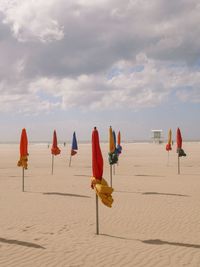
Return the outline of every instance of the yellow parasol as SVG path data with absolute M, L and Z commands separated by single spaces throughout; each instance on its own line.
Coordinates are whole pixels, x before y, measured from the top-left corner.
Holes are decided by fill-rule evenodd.
M 110 125 L 109 132 L 109 153 L 114 153 L 115 149 L 114 137 L 113 134 L 112 128 Z

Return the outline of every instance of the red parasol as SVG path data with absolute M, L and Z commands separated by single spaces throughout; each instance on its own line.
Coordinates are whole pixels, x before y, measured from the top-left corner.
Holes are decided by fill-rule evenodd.
M 178 161 L 178 174 L 180 174 L 180 157 L 186 156 L 186 154 L 182 148 L 182 138 L 180 129 L 178 127 L 177 132 L 177 137 L 176 142 L 177 140 L 177 145 Z
M 54 129 L 53 138 L 53 142 L 51 150 L 52 155 L 56 155 L 60 154 L 61 151 L 60 150 L 57 145 L 57 135 L 55 130 Z
M 180 129 L 178 127 L 177 132 L 177 140 L 176 138 L 177 144 L 177 149 L 181 149 L 182 147 L 182 138 Z
M 103 204 L 104 204 L 109 207 L 111 207 L 113 202 L 112 194 L 113 190 L 113 188 L 108 186 L 108 184 L 104 178 L 102 178 L 103 172 L 103 159 L 100 147 L 99 141 L 99 137 L 97 129 L 95 127 L 92 133 L 92 167 L 93 177 L 91 177 L 91 186 L 96 192 L 96 193 L 100 198 Z
M 103 159 L 100 147 L 99 140 L 99 135 L 97 130 L 96 127 L 95 127 L 92 134 L 92 163 L 93 177 L 101 181 L 102 180 L 103 170 Z
M 18 162 L 18 166 L 20 167 L 24 167 L 22 168 L 27 169 L 28 165 L 27 163 L 28 161 L 28 140 L 26 132 L 26 130 L 27 129 L 23 128 L 21 133 L 20 146 L 20 160 Z
M 112 207 L 113 200 L 112 196 L 113 188 L 109 187 L 107 183 L 103 177 L 102 179 L 103 171 L 103 159 L 101 150 L 99 142 L 99 135 L 97 130 L 95 126 L 94 129 L 92 133 L 92 167 L 93 177 L 91 177 L 91 187 L 95 190 L 96 194 L 96 233 L 99 234 L 99 224 L 98 203 L 98 198 L 99 196 L 102 202 L 102 203 L 108 207 Z
M 53 138 L 53 142 L 51 150 L 52 158 L 52 173 L 53 175 L 54 163 L 54 156 L 58 155 L 59 153 L 60 155 L 61 150 L 58 148 L 57 143 L 57 135 L 55 130 L 54 129 Z

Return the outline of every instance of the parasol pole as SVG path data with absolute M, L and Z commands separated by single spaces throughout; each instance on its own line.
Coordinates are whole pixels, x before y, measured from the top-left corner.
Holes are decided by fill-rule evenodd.
M 178 153 L 178 174 L 180 174 L 180 158 Z
M 70 168 L 71 166 L 71 161 L 72 155 L 70 155 L 69 166 Z
M 22 169 L 22 190 L 24 193 L 24 166 Z
M 112 164 L 110 164 L 110 185 L 112 188 Z
M 96 193 L 96 234 L 99 235 L 99 216 L 98 201 L 98 196 Z
M 52 153 L 52 176 L 53 174 L 54 162 L 54 155 Z
M 168 153 L 168 160 L 167 164 L 169 167 L 169 150 Z
M 115 175 L 115 163 L 113 166 L 113 175 Z

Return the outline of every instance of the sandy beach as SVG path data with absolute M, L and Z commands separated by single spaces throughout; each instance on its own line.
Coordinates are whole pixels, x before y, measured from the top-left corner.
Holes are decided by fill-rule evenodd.
M 123 152 L 119 160 L 119 166 L 115 166 L 115 175 L 113 176 L 114 202 L 111 210 L 99 202 L 100 230 L 100 236 L 95 235 L 95 193 L 90 187 L 91 165 L 91 144 L 80 144 L 78 154 L 72 158 L 72 167 L 68 168 L 70 146 L 60 146 L 62 154 L 55 157 L 54 166 L 54 174 L 51 176 L 51 155 L 47 145 L 37 144 L 29 145 L 29 162 L 28 169 L 25 173 L 25 192 L 22 192 L 22 169 L 16 166 L 19 158 L 19 146 L 14 144 L 10 145 L 0 144 L 0 151 L 1 158 L 0 169 L 0 266 L 4 267 L 41 266 L 55 267 L 102 266 L 138 266 L 159 267 L 170 266 L 174 267 L 185 266 L 200 267 L 200 163 L 199 159 L 200 143 L 196 142 L 182 144 L 187 156 L 181 159 L 181 174 L 177 175 L 177 157 L 175 145 L 169 156 L 169 164 L 165 144 L 132 143 L 122 144 Z M 109 167 L 107 158 L 108 144 L 102 144 L 101 146 L 104 157 L 104 177 L 109 183 Z

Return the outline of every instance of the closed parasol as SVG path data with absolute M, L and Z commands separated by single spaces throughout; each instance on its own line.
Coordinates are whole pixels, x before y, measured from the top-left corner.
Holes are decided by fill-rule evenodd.
M 71 150 L 69 164 L 69 168 L 71 166 L 71 162 L 72 156 L 76 155 L 77 154 L 78 146 L 77 141 L 76 134 L 74 131 L 73 135 L 72 140 Z
M 112 196 L 113 188 L 108 186 L 108 184 L 104 178 L 102 177 L 103 175 L 103 159 L 99 142 L 99 135 L 97 130 L 96 127 L 95 127 L 92 133 L 92 171 L 93 175 L 91 178 L 91 187 L 95 190 L 96 194 L 96 215 L 97 221 L 96 219 L 97 225 L 97 234 L 99 234 L 99 230 L 98 211 L 98 198 L 99 196 L 102 202 L 102 203 L 108 207 L 112 207 L 113 200 Z
M 54 156 L 58 155 L 62 152 L 61 151 L 58 146 L 57 141 L 57 137 L 56 130 L 54 130 L 53 135 L 53 141 L 51 150 L 52 158 L 52 173 L 53 175 L 54 165 Z
M 20 167 L 22 167 L 22 190 L 24 193 L 24 170 L 28 168 L 28 140 L 26 130 L 27 129 L 23 128 L 21 133 L 20 146 L 20 158 L 17 164 Z
M 178 174 L 180 174 L 180 157 L 186 156 L 186 154 L 182 148 L 182 137 L 180 129 L 178 127 L 177 131 L 176 142 L 177 140 L 177 145 L 178 161 Z

